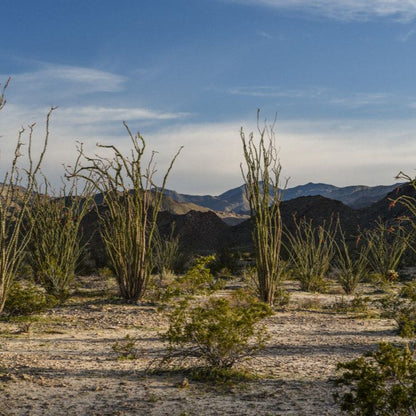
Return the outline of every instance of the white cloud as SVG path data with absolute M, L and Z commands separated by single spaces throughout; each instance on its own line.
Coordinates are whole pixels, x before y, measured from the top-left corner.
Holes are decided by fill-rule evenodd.
M 413 174 L 415 170 L 416 143 L 414 137 L 416 120 L 297 120 L 293 121 L 278 121 L 276 128 L 279 154 L 283 168 L 283 177 L 291 177 L 289 187 L 309 182 L 325 182 L 340 186 L 358 184 L 371 185 L 395 183 L 394 176 L 401 170 Z M 254 117 L 250 116 L 250 124 L 242 119 L 221 123 L 208 123 L 190 124 L 182 121 L 180 126 L 176 124 L 144 134 L 149 154 L 153 150 L 159 152 L 156 156 L 159 179 L 167 168 L 172 157 L 181 145 L 185 146 L 171 173 L 167 187 L 185 193 L 219 194 L 242 183 L 240 168 L 243 157 L 239 130 L 242 125 L 247 133 L 256 129 Z M 44 166 L 44 170 L 55 184 L 59 184 L 58 178 L 62 171 L 62 163 L 72 163 L 75 157 L 75 139 L 81 138 L 89 155 L 97 153 L 96 142 L 115 144 L 123 152 L 128 153 L 131 145 L 128 135 L 120 124 L 115 121 L 110 129 L 98 132 L 88 126 L 74 124 L 71 130 L 59 122 L 57 111 L 52 120 L 50 144 Z M 6 135 L 0 143 L 1 159 L 6 160 L 11 151 L 3 146 L 11 147 L 16 131 L 10 137 Z M 36 143 L 40 142 L 44 133 L 44 117 L 42 117 L 35 132 Z
M 14 94 L 15 92 L 27 94 L 34 90 L 43 91 L 53 95 L 56 93 L 78 95 L 101 92 L 116 92 L 122 90 L 126 79 L 125 77 L 100 70 L 83 67 L 48 64 L 41 64 L 40 70 L 12 75 L 11 93 Z
M 232 88 L 228 90 L 229 94 L 236 95 L 248 96 L 257 97 L 294 98 L 298 98 L 302 99 L 307 98 L 309 99 L 321 97 L 327 90 L 326 88 L 314 87 L 309 88 L 305 89 L 297 89 L 285 90 L 277 87 L 269 86 L 256 86 L 254 87 L 238 87 Z
M 376 106 L 388 104 L 391 97 L 389 94 L 383 93 L 354 93 L 356 94 L 351 94 L 332 98 L 328 101 L 332 104 L 340 105 L 351 108 L 355 108 L 367 106 Z
M 276 87 L 268 86 L 257 86 L 255 87 L 237 87 L 229 89 L 228 93 L 232 95 L 236 95 L 267 98 L 284 98 L 289 99 L 312 100 L 322 103 L 328 103 L 333 105 L 337 105 L 350 108 L 356 108 L 370 106 L 390 105 L 391 101 L 394 97 L 390 94 L 381 92 L 373 93 L 360 92 L 358 93 L 343 93 L 323 87 L 312 87 L 304 89 L 291 89 L 287 90 Z
M 87 124 L 91 125 L 97 123 L 120 122 L 124 120 L 170 120 L 186 117 L 189 114 L 183 113 L 177 113 L 161 112 L 144 108 L 137 108 L 123 107 L 119 108 L 115 107 L 85 106 L 75 107 L 62 108 L 58 113 L 57 117 L 67 124 Z
M 283 10 L 300 12 L 345 21 L 363 21 L 383 17 L 389 17 L 399 21 L 406 22 L 410 21 L 416 18 L 416 0 L 225 0 L 228 1 L 256 6 L 261 5 Z

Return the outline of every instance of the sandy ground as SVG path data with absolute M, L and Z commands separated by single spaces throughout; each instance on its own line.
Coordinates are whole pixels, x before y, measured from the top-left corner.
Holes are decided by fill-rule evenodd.
M 40 315 L 39 321 L 34 322 L 29 329 L 19 322 L 0 322 L 0 415 L 170 415 L 340 415 L 339 407 L 333 399 L 336 362 L 348 360 L 376 347 L 380 341 L 403 342 L 395 335 L 393 322 L 385 319 L 361 317 L 351 313 L 339 313 L 324 306 L 341 300 L 341 295 L 316 295 L 300 292 L 293 283 L 289 283 L 292 296 L 290 305 L 287 310 L 276 313 L 266 321 L 271 336 L 267 348 L 243 365 L 260 376 L 258 380 L 219 385 L 207 382 L 185 381 L 181 372 L 145 374 L 149 363 L 167 351 L 159 336 L 166 328 L 167 323 L 163 314 L 154 306 L 144 305 L 138 306 L 124 305 L 103 296 L 92 289 L 81 291 L 64 306 Z M 115 343 L 122 340 L 127 334 L 138 339 L 135 346 L 138 358 L 131 360 L 120 360 L 112 348 Z

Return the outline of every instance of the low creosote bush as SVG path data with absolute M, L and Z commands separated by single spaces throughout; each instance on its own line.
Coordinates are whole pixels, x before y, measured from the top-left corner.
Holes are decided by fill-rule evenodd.
M 112 350 L 118 355 L 118 359 L 125 360 L 131 360 L 135 359 L 139 357 L 139 352 L 136 346 L 138 339 L 130 336 L 130 334 L 128 334 L 121 340 L 112 345 Z
M 343 387 L 342 391 L 335 394 L 335 398 L 340 404 L 341 410 L 351 415 L 362 416 L 416 416 L 416 367 L 415 352 L 408 347 L 397 347 L 387 343 L 382 343 L 377 351 L 369 353 L 352 361 L 338 364 L 337 369 L 344 371 L 342 375 L 336 379 L 336 384 Z
M 162 300 L 168 300 L 173 297 L 188 296 L 192 296 L 198 294 L 208 294 L 223 287 L 225 283 L 224 281 L 215 279 L 215 278 L 211 271 L 210 266 L 215 260 L 215 255 L 211 255 L 209 256 L 204 256 L 197 259 L 194 265 L 190 267 L 188 271 L 182 276 L 177 278 L 170 284 L 166 288 L 161 296 Z
M 383 299 L 381 301 L 385 316 L 395 320 L 398 326 L 398 332 L 400 336 L 407 338 L 412 338 L 416 336 L 416 282 L 412 282 L 405 285 L 398 295 L 389 295 Z
M 41 312 L 55 306 L 59 302 L 52 296 L 47 294 L 42 290 L 33 284 L 28 283 L 24 286 L 17 282 L 15 282 L 9 290 L 4 309 L 4 314 L 10 316 L 15 316 L 28 315 Z
M 230 298 L 220 297 L 211 297 L 202 304 L 198 305 L 192 305 L 186 300 L 182 301 L 169 315 L 169 328 L 164 338 L 169 344 L 169 353 L 164 361 L 168 362 L 177 357 L 185 357 L 198 356 L 210 369 L 231 368 L 234 364 L 264 348 L 268 335 L 264 325 L 257 325 L 262 319 L 272 314 L 270 307 L 251 296 L 241 291 L 237 291 Z

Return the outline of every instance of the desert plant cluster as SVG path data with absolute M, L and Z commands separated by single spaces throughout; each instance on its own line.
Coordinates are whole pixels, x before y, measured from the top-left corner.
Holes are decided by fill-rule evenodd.
M 100 266 L 102 280 L 108 279 L 117 285 L 116 300 L 134 307 L 151 303 L 166 323 L 159 339 L 164 346 L 148 363 L 145 374 L 181 372 L 184 376 L 181 387 L 186 387 L 190 379 L 208 382 L 252 380 L 261 375 L 247 369 L 244 364 L 253 360 L 267 347 L 270 336 L 266 320 L 290 307 L 288 283 L 297 285 L 297 290 L 315 295 L 327 294 L 336 288 L 342 299 L 324 307 L 311 297 L 297 306 L 303 310 L 319 308 L 371 319 L 372 315 L 392 320 L 403 343 L 385 343 L 353 360 L 339 362 L 335 375 L 334 398 L 341 412 L 356 415 L 416 415 L 416 351 L 413 344 L 416 333 L 416 295 L 415 280 L 405 281 L 400 274 L 404 263 L 410 263 L 415 250 L 416 198 L 406 195 L 391 201 L 406 208 L 409 214 L 392 222 L 377 221 L 372 228 L 347 234 L 336 215 L 321 223 L 295 216 L 291 230 L 281 221 L 280 206 L 285 185 L 280 182 L 281 168 L 275 141 L 274 124 L 262 126 L 257 115 L 259 141 L 253 132 L 247 137 L 241 129 L 244 162 L 241 166 L 250 212 L 253 253 L 226 252 L 182 258 L 180 242 L 173 223 L 169 234 L 163 236 L 158 227 L 158 218 L 168 177 L 181 150 L 174 155 L 160 184 L 156 183 L 155 153 L 146 154 L 146 141 L 139 133 L 135 134 L 124 124 L 132 146 L 131 154 L 125 155 L 115 145 L 98 145 L 97 155 L 88 155 L 80 143 L 74 164 L 65 169 L 61 189 L 55 191 L 42 170 L 49 139 L 54 108 L 47 114 L 43 144 L 39 154 L 33 154 L 34 124 L 19 132 L 13 159 L 0 184 L 0 322 L 34 322 L 37 315 L 68 305 L 80 290 L 79 278 L 91 252 L 92 238 L 84 229 L 88 218 L 94 218 L 105 252 L 105 264 Z M 128 333 L 110 345 L 115 359 L 128 362 L 142 359 L 141 338 Z M 377 296 L 367 297 L 360 292 L 365 285 L 372 287 Z M 0 95 L 0 110 L 6 103 L 7 81 Z M 400 177 L 416 188 L 416 181 L 400 172 Z M 3 380 L 11 377 L 9 369 L 0 367 Z M 105 290 L 98 295 L 112 302 Z M 99 266 L 91 269 L 100 276 Z M 30 332 L 29 323 L 22 331 Z

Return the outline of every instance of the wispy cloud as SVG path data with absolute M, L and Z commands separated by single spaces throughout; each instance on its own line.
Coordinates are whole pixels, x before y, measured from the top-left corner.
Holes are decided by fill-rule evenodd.
M 364 107 L 379 106 L 389 104 L 394 97 L 390 94 L 381 92 L 377 93 L 357 92 L 359 93 L 343 93 L 323 87 L 314 87 L 303 89 L 286 89 L 270 86 L 259 86 L 255 87 L 234 87 L 227 92 L 232 95 L 237 95 L 253 97 L 272 98 L 278 98 L 296 100 L 311 100 L 332 105 L 337 105 L 352 109 Z
M 398 37 L 399 41 L 403 42 L 404 43 L 406 42 L 416 34 L 416 28 L 413 28 L 402 34 Z
M 416 18 L 416 0 L 312 0 L 224 0 L 230 2 L 246 4 L 256 6 L 262 5 L 288 11 L 303 12 L 307 14 L 322 16 L 333 19 L 345 21 L 363 21 L 386 17 L 403 22 L 407 22 Z
M 41 91 L 46 91 L 50 94 L 73 95 L 81 95 L 102 92 L 117 92 L 122 90 L 126 81 L 125 77 L 100 70 L 82 67 L 46 64 L 42 64 L 40 69 L 30 72 L 12 75 L 12 94 L 24 93 L 27 94 L 34 90 Z
M 329 101 L 332 104 L 340 105 L 346 107 L 352 108 L 356 108 L 370 106 L 378 106 L 388 104 L 391 95 L 384 93 L 356 93 L 354 94 L 348 94 L 348 95 L 331 98 Z
M 253 87 L 237 87 L 229 89 L 227 93 L 234 95 L 238 95 L 256 97 L 266 97 L 299 98 L 316 98 L 322 96 L 326 91 L 326 89 L 317 87 L 316 88 L 298 89 L 291 89 L 287 90 L 276 87 L 270 86 L 257 86 Z
M 70 124 L 90 124 L 126 120 L 172 120 L 186 117 L 189 113 L 177 113 L 161 112 L 145 108 L 117 107 L 84 106 L 83 106 L 79 107 L 62 108 L 59 112 L 59 118 L 65 120 Z

